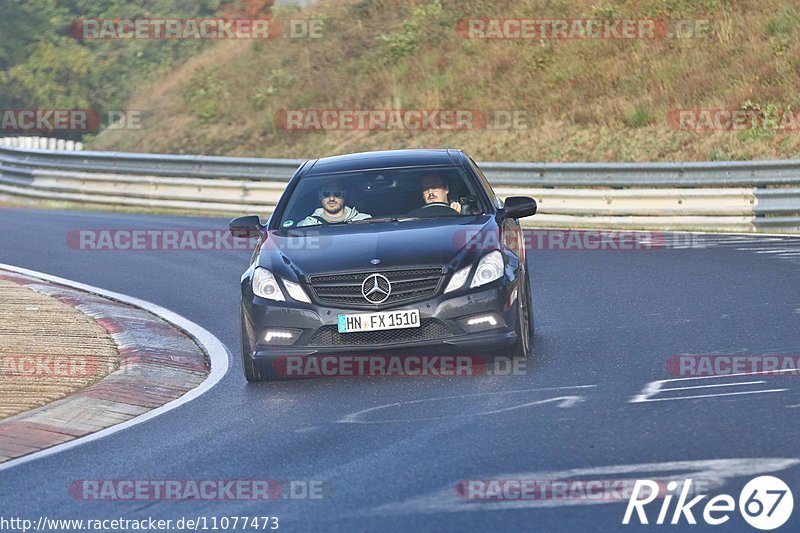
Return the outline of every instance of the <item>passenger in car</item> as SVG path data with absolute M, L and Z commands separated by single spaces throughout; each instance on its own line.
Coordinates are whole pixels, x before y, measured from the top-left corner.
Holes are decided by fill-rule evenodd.
M 359 212 L 355 207 L 349 207 L 345 205 L 347 195 L 342 183 L 338 181 L 334 181 L 328 183 L 319 190 L 319 198 L 322 207 L 318 208 L 310 215 L 298 223 L 297 226 L 326 225 L 333 223 L 342 223 L 354 220 L 362 220 L 371 218 L 371 215 Z

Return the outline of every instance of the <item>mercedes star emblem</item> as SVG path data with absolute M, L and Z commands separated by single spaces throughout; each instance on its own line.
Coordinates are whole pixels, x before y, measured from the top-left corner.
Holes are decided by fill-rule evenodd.
M 362 294 L 368 302 L 375 304 L 379 304 L 384 302 L 388 299 L 391 292 L 391 284 L 387 278 L 380 274 L 373 274 L 366 277 L 362 284 Z

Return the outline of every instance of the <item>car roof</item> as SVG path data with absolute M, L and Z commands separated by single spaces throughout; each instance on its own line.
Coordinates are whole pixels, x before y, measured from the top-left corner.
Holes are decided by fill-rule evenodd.
M 396 150 L 356 153 L 322 158 L 309 162 L 302 174 L 309 175 L 315 175 L 362 170 L 387 168 L 453 165 L 457 164 L 462 160 L 463 154 L 460 150 L 448 149 L 417 149 L 413 150 Z

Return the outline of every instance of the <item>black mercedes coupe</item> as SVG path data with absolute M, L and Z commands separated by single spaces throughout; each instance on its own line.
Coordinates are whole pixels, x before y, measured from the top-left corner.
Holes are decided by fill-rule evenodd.
M 241 280 L 241 336 L 244 373 L 249 382 L 276 379 L 271 363 L 280 357 L 375 353 L 384 349 L 406 353 L 437 352 L 472 354 L 527 356 L 533 325 L 530 281 L 523 235 L 518 219 L 536 213 L 536 201 L 526 197 L 498 198 L 481 170 L 463 150 L 400 150 L 352 154 L 305 161 L 294 174 L 265 225 L 256 214 L 235 219 L 229 224 L 232 234 L 259 237 L 251 262 Z

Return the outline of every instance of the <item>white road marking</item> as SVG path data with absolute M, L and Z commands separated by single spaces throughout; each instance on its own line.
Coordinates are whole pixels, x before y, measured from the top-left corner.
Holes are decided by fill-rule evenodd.
M 458 416 L 469 416 L 493 414 L 515 410 L 528 406 L 537 405 L 554 402 L 558 402 L 557 408 L 566 408 L 571 407 L 584 400 L 582 396 L 562 396 L 539 401 L 536 401 L 525 404 L 491 411 L 479 412 L 472 415 L 471 414 L 465 415 L 455 415 Z
M 800 460 L 795 458 L 738 458 L 634 464 L 579 468 L 557 471 L 550 471 L 492 474 L 465 472 L 464 478 L 479 480 L 572 480 L 609 479 L 631 481 L 644 478 L 683 482 L 687 479 L 704 480 L 707 490 L 714 490 L 725 485 L 729 479 L 749 477 L 786 470 L 800 465 Z M 498 511 L 514 509 L 621 503 L 619 499 L 538 499 L 491 501 L 475 501 L 459 498 L 455 493 L 455 482 L 439 490 L 398 502 L 375 507 L 362 514 L 373 515 L 403 515 L 408 514 L 477 511 Z
M 642 401 L 649 402 L 669 401 L 676 400 L 681 400 L 696 399 L 743 395 L 785 392 L 789 389 L 768 389 L 770 390 L 747 391 L 724 393 L 699 395 L 685 396 L 670 398 L 656 398 L 644 400 Z M 667 391 L 672 389 L 666 389 Z
M 426 421 L 464 417 L 481 416 L 506 412 L 536 405 L 557 402 L 557 407 L 562 408 L 571 407 L 584 400 L 583 396 L 568 395 L 538 400 L 500 409 L 473 413 L 457 414 L 435 417 L 429 417 L 402 419 L 365 420 L 361 419 L 364 415 L 386 409 L 421 403 L 429 403 L 433 402 L 484 396 L 494 396 L 538 392 L 556 391 L 560 390 L 593 388 L 597 385 L 582 385 L 578 386 L 571 386 L 491 392 L 487 393 L 478 393 L 441 397 L 420 399 L 381 405 L 362 410 L 346 415 L 336 423 L 370 424 Z
M 653 399 L 657 394 L 674 390 L 686 390 L 708 388 L 713 386 L 726 387 L 730 387 L 739 385 L 758 384 L 767 383 L 764 381 L 724 383 L 711 385 L 701 385 L 689 387 L 663 388 L 662 385 L 669 383 L 709 379 L 725 379 L 744 376 L 754 376 L 766 374 L 776 374 L 786 372 L 797 372 L 796 368 L 779 370 L 761 371 L 731 374 L 669 379 L 653 381 L 645 385 L 641 392 L 632 398 L 628 403 L 640 403 L 656 401 L 682 400 L 686 399 L 707 398 L 722 396 L 729 396 L 747 394 L 769 393 L 782 392 L 788 391 L 790 389 L 775 389 L 728 393 L 723 393 L 693 396 L 682 396 L 671 398 L 665 398 Z
M 739 386 L 757 384 L 761 384 L 766 383 L 766 381 L 760 380 L 761 381 L 739 382 L 728 384 L 718 384 L 704 385 L 689 387 L 676 387 L 667 389 L 663 389 L 663 391 L 693 390 L 695 389 L 708 388 L 722 387 Z
M 103 438 L 147 421 L 183 405 L 206 393 L 224 377 L 229 368 L 229 352 L 223 343 L 212 334 L 200 326 L 177 314 L 162 307 L 149 302 L 89 285 L 23 268 L 0 263 L 0 269 L 33 277 L 92 293 L 144 309 L 160 317 L 188 333 L 208 354 L 211 365 L 211 372 L 204 382 L 179 398 L 130 420 L 89 435 L 34 453 L 0 464 L 0 471 L 65 451 L 72 448 Z
M 755 252 L 758 254 L 769 254 L 782 253 L 787 254 L 797 251 L 794 249 L 770 249 L 768 250 L 760 250 Z

